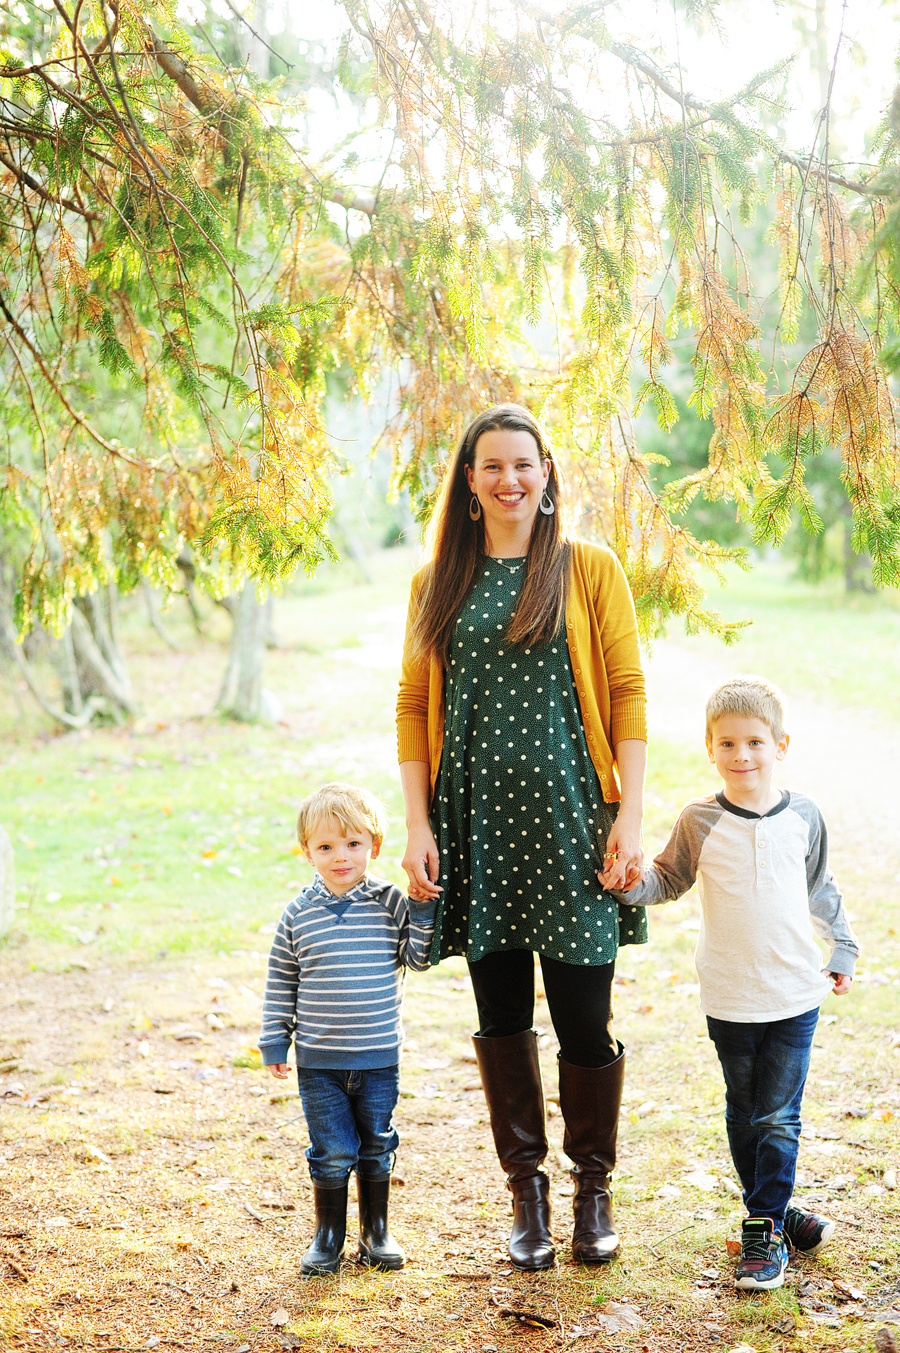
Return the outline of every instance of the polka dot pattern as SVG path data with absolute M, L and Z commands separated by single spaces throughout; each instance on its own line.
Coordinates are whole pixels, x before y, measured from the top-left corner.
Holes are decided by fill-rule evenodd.
M 504 949 L 529 949 L 575 965 L 600 965 L 614 960 L 618 944 L 645 942 L 647 935 L 646 909 L 621 907 L 601 889 L 595 875 L 617 807 L 605 803 L 588 749 L 564 629 L 551 644 L 528 650 L 506 648 L 503 639 L 517 599 L 524 571 L 510 569 L 517 561 L 486 560 L 485 572 L 466 601 L 456 626 L 445 687 L 445 737 L 432 817 L 441 857 L 442 906 L 432 952 L 433 961 L 459 953 L 474 961 Z

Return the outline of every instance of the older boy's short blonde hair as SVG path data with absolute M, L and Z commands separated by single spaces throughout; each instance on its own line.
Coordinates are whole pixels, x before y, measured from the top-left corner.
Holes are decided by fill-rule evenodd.
M 783 697 L 778 689 L 763 677 L 751 674 L 742 674 L 729 679 L 714 690 L 708 699 L 706 706 L 706 743 L 711 743 L 713 724 L 722 717 L 733 715 L 759 719 L 768 726 L 776 743 L 780 742 L 785 734 L 785 714 Z
M 305 799 L 300 806 L 297 823 L 298 844 L 305 848 L 318 825 L 330 821 L 338 823 L 345 835 L 363 830 L 370 832 L 377 846 L 383 841 L 387 825 L 386 810 L 380 800 L 369 791 L 356 785 L 341 781 L 328 783 Z

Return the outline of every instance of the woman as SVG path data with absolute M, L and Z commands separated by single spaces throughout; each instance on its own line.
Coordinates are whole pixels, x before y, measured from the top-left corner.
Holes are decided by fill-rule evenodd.
M 397 713 L 399 753 L 409 835 L 404 864 L 413 898 L 442 897 L 431 960 L 463 953 L 468 961 L 479 1017 L 474 1043 L 498 1155 L 514 1199 L 510 1259 L 523 1270 L 549 1267 L 555 1257 L 550 1225 L 543 1095 L 533 1021 L 535 951 L 540 955 L 545 992 L 559 1044 L 560 1107 L 565 1121 L 564 1149 L 575 1164 L 573 1257 L 585 1263 L 607 1263 L 618 1247 L 609 1194 L 624 1070 L 624 1050 L 612 1034 L 612 986 L 617 945 L 646 940 L 645 912 L 617 905 L 605 890 L 629 885 L 640 871 L 643 785 L 646 759 L 645 696 L 633 602 L 621 567 L 612 552 L 564 534 L 557 474 L 541 426 L 524 407 L 501 404 L 471 422 L 447 470 L 431 528 L 431 561 L 414 577 Z

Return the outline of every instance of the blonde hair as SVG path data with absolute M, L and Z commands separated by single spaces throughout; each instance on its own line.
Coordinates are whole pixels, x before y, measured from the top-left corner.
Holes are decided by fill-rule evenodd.
M 329 820 L 337 823 L 345 834 L 363 831 L 370 832 L 377 846 L 384 840 L 387 824 L 387 813 L 381 801 L 368 790 L 345 782 L 329 782 L 302 801 L 299 809 L 297 823 L 297 836 L 300 845 L 305 848 L 318 825 Z
M 768 726 L 775 741 L 780 742 L 785 734 L 785 720 L 784 699 L 780 691 L 771 683 L 764 678 L 753 674 L 742 674 L 729 679 L 714 690 L 708 698 L 706 706 L 706 742 L 711 743 L 713 723 L 729 714 L 759 719 Z

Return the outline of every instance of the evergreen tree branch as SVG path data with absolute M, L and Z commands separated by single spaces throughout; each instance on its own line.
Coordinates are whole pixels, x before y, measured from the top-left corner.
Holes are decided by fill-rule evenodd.
M 15 163 L 9 155 L 0 149 L 0 161 L 14 176 L 23 185 L 49 203 L 82 216 L 85 220 L 94 221 L 101 219 L 101 213 L 89 210 L 68 198 L 52 194 L 30 174 Z
M 613 42 L 608 49 L 617 58 L 641 71 L 655 85 L 685 111 L 689 109 L 710 116 L 711 106 L 688 92 L 682 93 L 649 57 L 630 44 Z M 830 167 L 810 156 L 801 156 L 782 147 L 772 145 L 772 152 L 775 158 L 800 170 L 834 185 L 864 196 L 885 197 L 893 195 L 893 188 L 873 180 L 866 181 L 852 180 L 834 172 Z

